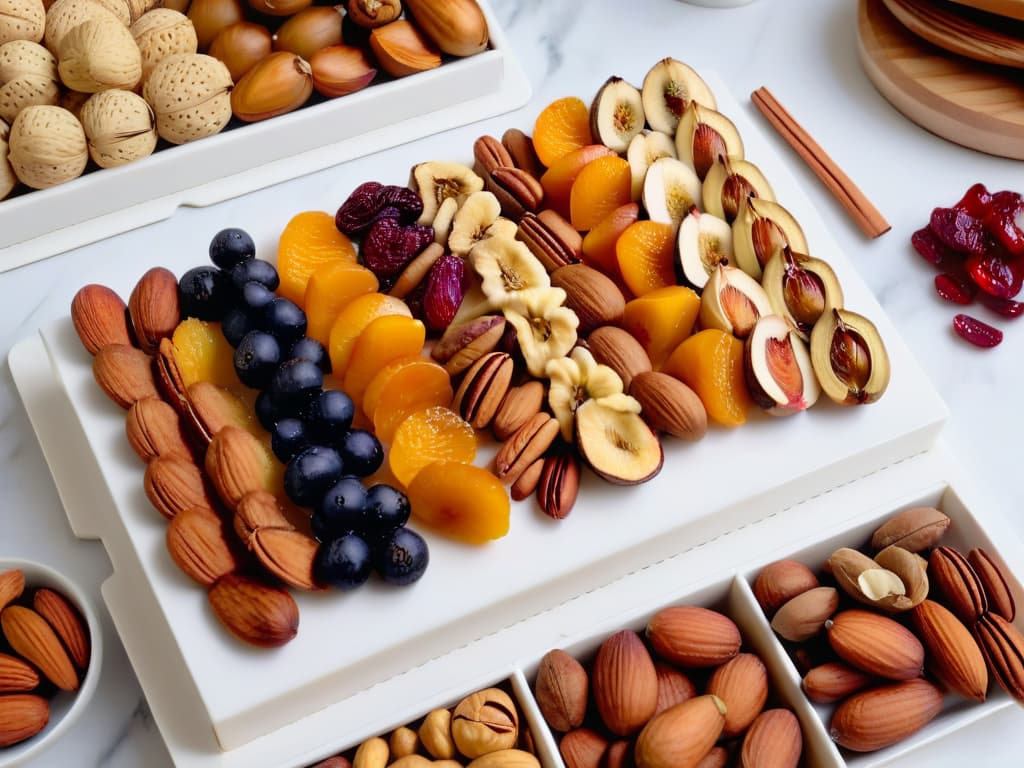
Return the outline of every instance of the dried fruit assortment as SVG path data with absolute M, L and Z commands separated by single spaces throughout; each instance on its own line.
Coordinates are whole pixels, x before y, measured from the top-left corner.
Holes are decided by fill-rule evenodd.
M 90 637 L 86 621 L 65 596 L 49 588 L 26 587 L 24 572 L 18 568 L 0 572 L 0 717 L 0 750 L 30 739 L 45 728 L 50 719 L 50 700 L 55 695 L 74 694 L 87 673 L 90 659 Z
M 958 305 L 967 306 L 977 301 L 997 315 L 1011 320 L 1024 314 L 1024 303 L 1015 300 L 1024 285 L 1024 197 L 1013 191 L 989 192 L 983 184 L 974 184 L 952 208 L 934 208 L 927 226 L 913 233 L 911 243 L 917 253 L 941 271 L 934 279 L 935 290 L 942 299 Z M 1002 343 L 1003 331 L 968 314 L 958 313 L 953 319 L 953 328 L 956 334 L 974 346 L 990 348 Z
M 0 200 L 19 188 L 44 189 L 72 180 L 87 170 L 90 159 L 99 168 L 115 167 L 151 155 L 160 140 L 179 145 L 221 132 L 232 119 L 251 123 L 291 111 L 311 101 L 314 91 L 327 99 L 351 94 L 380 79 L 400 77 L 440 66 L 446 58 L 470 56 L 486 49 L 489 41 L 487 21 L 475 0 L 414 0 L 403 5 L 399 0 L 351 0 L 333 7 L 312 7 L 308 0 L 288 3 L 232 0 L 187 0 L 173 9 L 156 0 L 25 0 L 15 4 L 0 31 Z
M 503 687 L 492 687 L 472 693 L 451 709 L 441 708 L 433 710 L 421 719 L 395 729 L 389 735 L 370 738 L 351 751 L 322 760 L 309 768 L 424 768 L 431 765 L 449 768 L 468 766 L 475 768 L 541 768 L 535 753 L 533 736 L 514 699 Z
M 658 611 L 648 622 L 644 637 L 631 630 L 622 630 L 605 639 L 587 666 L 563 650 L 551 650 L 541 659 L 534 684 L 534 695 L 546 723 L 558 734 L 559 750 L 567 768 L 593 768 L 600 765 L 651 768 L 737 764 L 748 765 L 798 766 L 804 745 L 801 727 L 793 712 L 779 705 L 771 691 L 766 667 L 756 653 L 742 650 L 743 640 L 738 626 L 724 613 L 698 606 L 673 606 Z
M 1023 705 L 1024 691 L 1019 684 L 1024 662 L 1024 637 L 1012 623 L 1015 616 L 1014 597 L 998 563 L 984 550 L 976 547 L 964 553 L 941 542 L 951 520 L 936 508 L 915 506 L 897 514 L 878 527 L 862 550 L 844 547 L 833 552 L 817 573 L 798 560 L 779 560 L 764 567 L 754 581 L 753 592 L 775 631 L 793 655 L 803 677 L 803 691 L 813 703 L 831 706 L 829 732 L 836 744 L 853 752 L 868 752 L 891 746 L 927 725 L 942 710 L 946 693 L 978 702 L 986 700 L 992 680 Z

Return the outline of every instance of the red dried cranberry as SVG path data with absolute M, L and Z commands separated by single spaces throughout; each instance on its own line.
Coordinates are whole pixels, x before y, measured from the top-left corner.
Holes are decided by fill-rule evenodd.
M 977 288 L 964 274 L 947 272 L 935 276 L 935 288 L 940 297 L 952 303 L 969 306 L 977 292 Z
M 424 210 L 422 200 L 418 194 L 406 187 L 394 185 L 388 185 L 381 188 L 380 195 L 384 206 L 398 210 L 400 218 L 403 224 L 415 223 Z
M 1019 293 L 1024 282 L 1024 260 L 1005 257 L 997 253 L 989 255 L 975 255 L 968 258 L 965 265 L 968 275 L 983 291 L 997 297 L 1005 299 L 1011 299 Z
M 374 221 L 364 239 L 360 252 L 364 265 L 382 280 L 387 280 L 398 275 L 407 264 L 434 239 L 433 229 L 428 226 L 411 225 L 407 226 L 401 225 L 398 219 L 383 218 Z
M 945 266 L 954 261 L 959 261 L 961 257 L 942 243 L 927 226 L 913 233 L 911 242 L 915 250 L 930 263 L 936 266 Z
M 384 204 L 379 193 L 383 186 L 377 182 L 371 181 L 364 183 L 357 187 L 339 208 L 335 217 L 335 222 L 337 229 L 347 236 L 357 236 L 367 230 Z
M 429 328 L 440 332 L 449 326 L 461 303 L 466 289 L 466 266 L 464 260 L 457 256 L 447 254 L 438 259 L 432 266 L 426 278 L 426 290 L 423 301 L 424 315 Z
M 956 209 L 963 211 L 976 218 L 981 219 L 988 213 L 992 200 L 992 196 L 983 184 L 979 183 L 970 187 L 960 201 L 953 206 Z
M 1006 318 L 1015 318 L 1024 314 L 1024 302 L 1017 301 L 999 298 L 983 292 L 979 297 L 982 304 L 994 312 Z
M 953 321 L 953 326 L 956 333 L 970 343 L 978 347 L 989 348 L 996 346 L 1003 340 L 1003 332 L 966 314 L 957 314 Z
M 987 253 L 991 250 L 992 242 L 981 221 L 961 210 L 946 208 L 935 208 L 932 213 L 929 224 L 931 230 L 941 242 L 956 251 L 966 255 Z
M 1024 207 L 1024 200 L 1017 192 L 1002 191 L 993 195 L 989 212 L 984 219 L 984 225 L 991 236 L 1012 254 L 1016 256 L 1024 256 Z

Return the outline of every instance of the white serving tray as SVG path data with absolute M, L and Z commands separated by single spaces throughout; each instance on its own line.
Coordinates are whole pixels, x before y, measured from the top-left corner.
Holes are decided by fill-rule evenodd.
M 372 86 L 343 98 L 328 100 L 267 121 L 235 127 L 213 137 L 180 146 L 161 149 L 149 157 L 119 168 L 95 171 L 52 189 L 29 192 L 0 202 L 0 272 L 170 217 L 179 206 L 205 206 L 432 134 L 516 109 L 528 101 L 531 89 L 487 0 L 478 0 L 488 19 L 491 48 L 475 56 L 448 61 L 440 68 Z
M 464 690 L 477 682 L 509 676 L 509 669 L 469 663 L 480 640 L 505 636 L 528 618 L 644 567 L 762 523 L 783 519 L 781 546 L 793 506 L 930 448 L 946 415 L 945 407 L 850 263 L 843 256 L 783 163 L 715 77 L 709 78 L 724 111 L 738 124 L 750 158 L 764 170 L 779 198 L 803 223 L 812 251 L 831 261 L 842 283 L 848 306 L 875 319 L 892 357 L 893 379 L 885 398 L 871 406 L 849 410 L 822 403 L 809 412 L 783 420 L 754 414 L 751 424 L 732 432 L 714 428 L 701 443 L 666 442 L 666 469 L 655 481 L 636 488 L 615 488 L 588 476 L 574 515 L 559 524 L 542 517 L 529 502 L 514 505 L 512 532 L 505 539 L 483 548 L 469 548 L 429 535 L 433 562 L 422 582 L 405 591 L 370 585 L 351 595 L 299 595 L 302 623 L 297 640 L 269 654 L 241 648 L 211 619 L 203 594 L 176 571 L 164 553 L 164 521 L 151 510 L 141 491 L 142 469 L 123 438 L 123 412 L 107 402 L 92 380 L 90 363 L 67 320 L 44 333 L 50 361 L 35 343 L 11 353 L 12 369 L 34 367 L 49 380 L 47 401 L 33 418 L 76 534 L 102 538 L 114 564 L 114 576 L 104 587 L 105 597 L 162 731 L 179 765 L 295 765 L 354 734 L 412 718 L 422 711 L 418 698 Z M 366 179 L 403 182 L 412 163 L 426 159 L 469 159 L 473 140 L 484 129 L 496 134 L 508 124 L 458 130 L 418 142 L 414 152 L 387 152 L 346 165 L 344 194 Z M 188 233 L 181 243 L 156 241 L 145 258 L 97 277 L 126 296 L 145 268 L 160 263 L 179 273 L 203 259 L 195 244 L 213 233 Z M 251 231 L 258 243 L 272 241 L 282 221 L 253 221 Z M 25 403 L 41 396 L 15 372 Z M 826 508 L 822 518 L 829 524 L 840 516 Z M 56 419 L 60 426 L 54 434 L 45 424 Z M 68 445 L 77 451 L 60 460 Z

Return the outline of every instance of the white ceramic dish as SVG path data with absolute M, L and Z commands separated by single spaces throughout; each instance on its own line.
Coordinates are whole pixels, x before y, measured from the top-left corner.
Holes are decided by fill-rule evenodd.
M 67 598 L 78 610 L 86 622 L 90 636 L 90 649 L 89 666 L 78 690 L 74 692 L 58 691 L 50 700 L 50 718 L 46 727 L 32 738 L 11 747 L 0 749 L 0 768 L 10 768 L 27 765 L 37 758 L 69 729 L 86 708 L 94 693 L 102 671 L 103 643 L 101 626 L 93 606 L 80 588 L 61 573 L 42 563 L 0 555 L 0 572 L 12 569 L 20 569 L 24 572 L 26 592 L 39 588 L 50 588 Z

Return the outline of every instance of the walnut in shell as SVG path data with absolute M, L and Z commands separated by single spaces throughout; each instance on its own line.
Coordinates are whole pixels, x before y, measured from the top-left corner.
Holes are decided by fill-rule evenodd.
M 0 118 L 0 200 L 3 200 L 13 189 L 17 183 L 17 178 L 8 160 L 8 147 L 9 127 L 5 121 Z
M 28 40 L 34 42 L 38 42 L 42 39 L 45 26 L 45 10 L 42 0 L 0 0 L 0 43 L 4 43 L 14 40 Z
M 88 161 L 88 153 L 86 137 L 81 124 L 68 110 L 55 106 L 42 105 L 25 107 L 19 114 L 10 130 L 8 159 L 19 181 L 35 189 L 45 189 L 77 178 L 84 170 Z
M 148 103 L 140 96 L 132 92 L 118 89 L 112 89 L 92 95 L 82 108 L 80 118 L 88 141 L 89 153 L 96 164 L 103 168 L 115 167 L 150 155 L 155 148 L 157 141 L 155 117 Z
M 191 20 L 180 12 L 164 8 L 156 8 L 146 13 L 131 26 L 130 30 L 141 52 L 143 73 L 141 80 L 145 81 L 157 63 L 168 55 L 183 53 L 197 53 L 198 43 L 195 29 Z
M 165 58 L 158 63 L 144 85 L 143 95 L 155 112 L 159 136 L 172 143 L 181 144 L 215 134 L 224 128 L 231 118 L 230 94 L 233 84 L 227 67 L 217 59 L 203 54 L 175 54 Z
M 128 5 L 130 16 L 130 23 L 134 23 L 147 13 L 154 9 L 162 7 L 178 11 L 184 14 L 187 9 L 188 2 L 184 2 L 184 8 L 176 7 L 182 3 L 173 3 L 169 1 L 159 0 L 122 0 Z
M 116 88 L 131 90 L 139 83 L 142 73 L 142 60 L 140 51 L 128 29 L 116 21 L 104 18 L 96 18 L 84 22 L 67 33 L 61 41 L 58 52 L 58 67 L 61 78 L 66 85 L 74 90 L 90 93 Z
M 85 21 L 95 18 L 107 18 L 120 22 L 118 16 L 95 0 L 57 0 L 49 9 L 46 14 L 44 44 L 52 53 L 58 53 L 61 40 L 72 29 Z
M 40 44 L 25 40 L 15 40 L 0 45 L 0 118 L 11 124 L 22 107 L 33 105 L 55 105 L 59 98 L 59 88 L 56 59 Z

